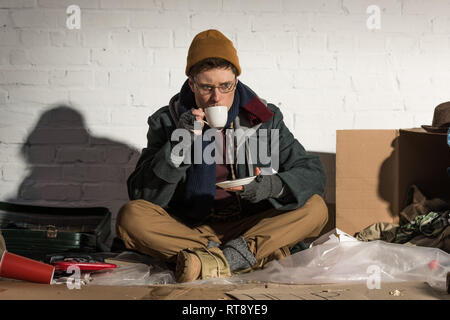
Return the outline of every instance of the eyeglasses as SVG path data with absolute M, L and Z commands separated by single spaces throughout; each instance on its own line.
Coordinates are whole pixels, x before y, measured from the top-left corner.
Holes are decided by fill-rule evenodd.
M 235 87 L 237 83 L 237 79 L 236 78 L 232 81 L 223 83 L 218 86 L 203 84 L 198 83 L 192 78 L 193 83 L 197 86 L 198 89 L 200 94 L 203 95 L 211 94 L 214 90 L 216 87 L 222 93 L 228 93 L 234 90 Z

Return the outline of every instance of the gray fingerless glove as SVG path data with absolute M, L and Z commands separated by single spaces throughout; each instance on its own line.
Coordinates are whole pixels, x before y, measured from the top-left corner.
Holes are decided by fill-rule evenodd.
M 190 109 L 182 114 L 181 115 L 179 120 L 177 124 L 177 128 L 188 129 L 186 130 L 192 131 L 194 128 L 194 123 L 196 119 L 196 116 L 195 116 Z
M 184 129 L 188 131 L 190 135 L 191 139 L 183 142 L 186 146 L 190 146 L 194 140 L 196 136 L 194 132 L 194 129 L 201 130 L 201 124 L 197 123 L 196 125 L 196 117 L 192 112 L 190 109 L 182 114 L 181 115 L 179 120 L 177 124 L 177 129 Z M 171 143 L 172 147 L 173 147 L 179 143 L 179 141 L 172 141 L 171 139 Z
M 272 175 L 260 175 L 255 178 L 250 184 L 244 186 L 244 190 L 240 194 L 241 198 L 245 199 L 253 203 L 256 203 L 268 198 L 274 198 L 278 197 L 281 193 L 283 189 L 283 182 L 276 173 Z

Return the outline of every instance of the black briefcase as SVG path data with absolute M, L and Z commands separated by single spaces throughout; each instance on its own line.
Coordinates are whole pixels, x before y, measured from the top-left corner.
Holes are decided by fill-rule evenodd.
M 111 220 L 111 214 L 108 208 L 102 207 L 85 207 L 81 208 L 67 207 L 51 207 L 16 204 L 4 202 L 0 202 L 0 229 L 6 243 L 6 248 L 10 252 L 37 260 L 44 260 L 46 255 L 68 252 L 90 253 L 110 251 L 105 243 L 110 234 Z

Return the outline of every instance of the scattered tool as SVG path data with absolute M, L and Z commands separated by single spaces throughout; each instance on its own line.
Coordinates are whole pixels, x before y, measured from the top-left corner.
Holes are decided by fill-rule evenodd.
M 72 266 L 75 266 L 79 268 L 81 272 L 91 272 L 108 269 L 112 269 L 117 267 L 117 265 L 109 263 L 105 263 L 103 258 L 95 257 L 91 255 L 85 254 L 68 254 L 64 255 L 60 254 L 56 254 L 58 255 L 53 255 L 48 258 L 51 265 L 55 266 L 55 272 L 67 272 L 68 268 Z

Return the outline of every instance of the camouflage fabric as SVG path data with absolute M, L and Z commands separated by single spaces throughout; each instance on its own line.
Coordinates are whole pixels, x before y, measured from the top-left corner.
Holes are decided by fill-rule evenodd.
M 450 210 L 440 212 L 436 212 L 432 211 L 425 215 L 419 215 L 411 222 L 401 226 L 398 229 L 393 243 L 405 243 L 407 242 L 416 236 L 421 234 L 428 237 L 435 237 L 439 235 L 450 223 Z
M 357 240 L 362 241 L 367 241 L 380 240 L 388 242 L 392 242 L 395 238 L 399 225 L 397 224 L 382 222 L 378 222 L 373 224 L 359 232 L 354 235 Z
M 411 185 L 408 190 L 407 195 L 406 206 L 400 213 L 400 225 L 403 225 L 412 222 L 417 216 L 421 215 L 425 215 L 432 211 L 436 212 L 440 212 L 450 210 L 450 203 L 442 199 L 436 198 L 428 199 L 416 185 Z

